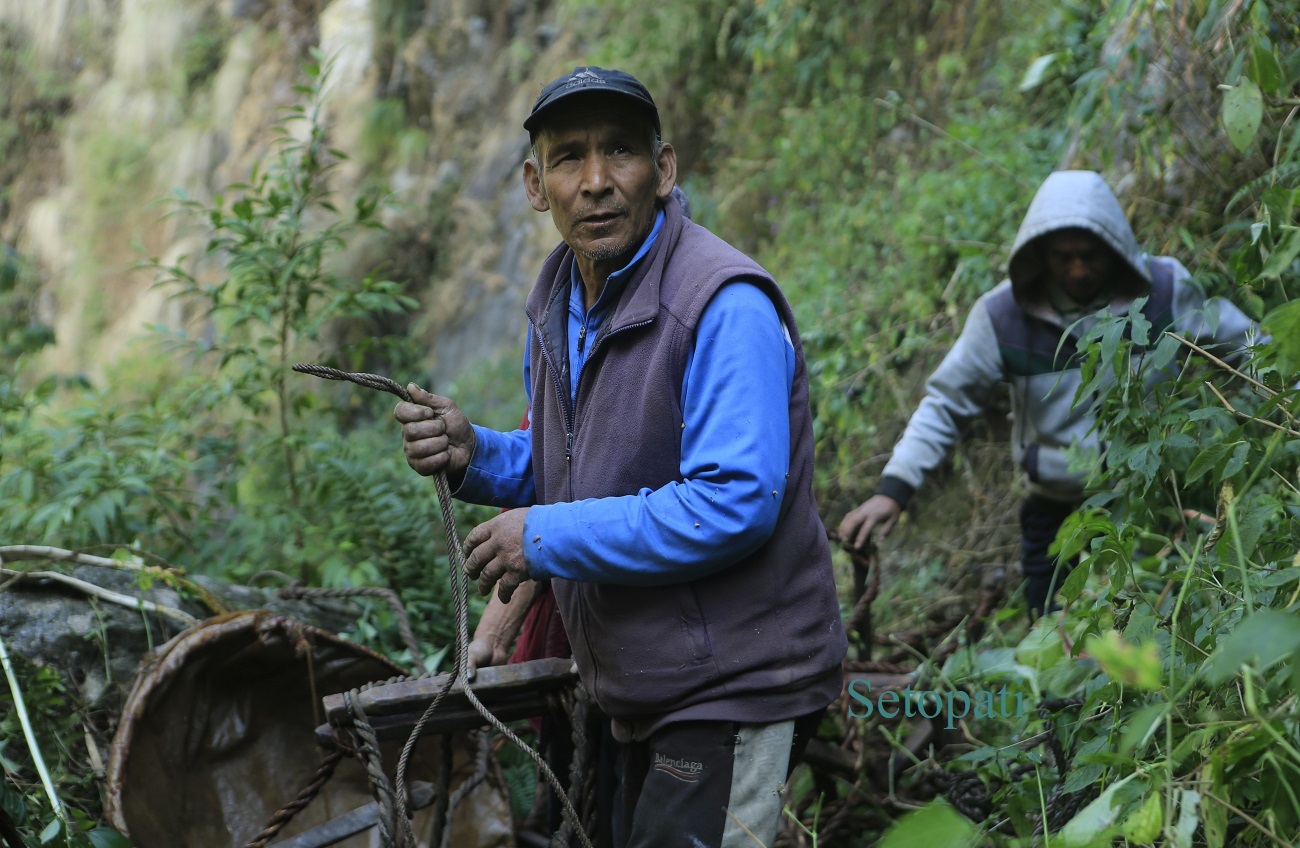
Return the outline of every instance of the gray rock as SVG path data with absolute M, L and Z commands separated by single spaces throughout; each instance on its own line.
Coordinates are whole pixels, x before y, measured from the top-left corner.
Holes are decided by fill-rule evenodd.
M 163 614 L 132 609 L 94 597 L 52 580 L 24 579 L 0 589 L 0 632 L 11 654 L 60 670 L 65 682 L 83 703 L 98 705 L 115 715 L 145 655 L 185 629 L 187 624 Z M 216 599 L 227 610 L 267 609 L 337 633 L 355 623 L 359 613 L 354 604 L 338 600 L 286 600 L 278 597 L 277 590 L 236 586 L 202 576 L 191 581 Z M 166 608 L 180 611 L 200 621 L 217 614 L 191 590 L 182 593 L 158 580 L 143 589 L 135 573 L 96 566 L 71 567 L 44 567 L 121 594 L 142 598 Z

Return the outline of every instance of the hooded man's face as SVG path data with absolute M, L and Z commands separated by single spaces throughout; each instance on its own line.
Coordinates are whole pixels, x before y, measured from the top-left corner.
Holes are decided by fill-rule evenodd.
M 1076 303 L 1083 305 L 1092 303 L 1111 286 L 1116 268 L 1117 256 L 1095 233 L 1080 229 L 1065 229 L 1048 234 L 1044 240 L 1044 256 L 1047 268 L 1049 284 L 1062 291 Z

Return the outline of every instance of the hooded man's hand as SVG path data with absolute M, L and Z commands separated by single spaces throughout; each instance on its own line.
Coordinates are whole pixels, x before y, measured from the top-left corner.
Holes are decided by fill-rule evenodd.
M 849 550 L 860 551 L 867 547 L 875 530 L 879 528 L 881 538 L 887 537 L 894 527 L 902 511 L 902 506 L 895 500 L 887 495 L 877 494 L 872 497 L 846 515 L 839 526 L 839 535 L 843 546 Z

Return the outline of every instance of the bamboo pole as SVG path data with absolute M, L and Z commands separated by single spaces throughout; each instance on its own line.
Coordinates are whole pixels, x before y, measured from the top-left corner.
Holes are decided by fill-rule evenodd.
M 25 705 L 19 685 L 13 670 L 4 640 L 0 636 L 0 663 L 3 667 L 18 716 L 35 766 L 55 814 L 62 823 L 66 833 L 68 825 L 66 814 L 54 786 L 40 751 Z

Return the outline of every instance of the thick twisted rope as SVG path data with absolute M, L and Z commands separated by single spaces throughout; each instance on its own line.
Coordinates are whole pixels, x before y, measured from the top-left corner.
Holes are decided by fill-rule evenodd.
M 395 785 L 396 818 L 409 847 L 415 844 L 406 807 L 405 773 L 413 749 L 425 725 L 454 683 L 459 683 L 467 699 L 490 725 L 522 750 L 537 766 L 561 802 L 565 818 L 577 833 L 583 848 L 593 848 L 574 806 L 555 775 L 541 755 L 498 719 L 483 705 L 469 685 L 467 658 L 468 648 L 468 579 L 464 570 L 463 549 L 455 523 L 450 487 L 444 472 L 434 474 L 436 492 L 447 540 L 449 570 L 456 620 L 456 638 L 455 671 L 416 723 L 404 746 L 398 763 Z M 376 374 L 347 372 L 312 364 L 294 364 L 294 371 L 328 379 L 345 381 L 390 393 L 407 402 L 414 402 L 409 393 L 393 380 Z
M 585 779 L 589 764 L 588 721 L 588 713 L 585 689 L 580 682 L 575 686 L 569 705 L 573 751 L 570 763 L 569 787 L 576 794 L 580 792 L 585 814 L 591 815 L 593 805 L 587 796 L 591 786 Z M 566 817 L 560 829 L 552 838 L 549 848 L 568 848 L 575 825 L 573 820 Z
M 359 755 L 364 765 L 374 794 L 379 805 L 378 825 L 381 837 L 381 845 L 390 846 L 395 844 L 392 828 L 398 806 L 403 807 L 403 819 L 405 814 L 404 805 L 400 800 L 404 792 L 400 785 L 395 793 L 384 771 L 381 752 L 376 734 L 369 722 L 360 702 L 351 691 L 344 694 L 345 704 L 351 717 Z M 408 846 L 414 846 L 414 840 L 404 843 Z
M 449 798 L 441 838 L 430 839 L 430 845 L 438 844 L 443 848 L 455 848 L 451 844 L 452 827 L 451 820 L 460 803 L 472 792 L 485 781 L 489 772 L 491 739 L 488 733 L 478 732 L 478 750 L 476 760 L 476 769 L 472 776 L 464 781 Z
M 312 802 L 333 774 L 343 755 L 342 751 L 336 750 L 329 753 L 321 762 L 308 785 L 303 789 L 295 799 L 276 812 L 265 828 L 244 846 L 246 848 L 264 848 L 297 813 Z

